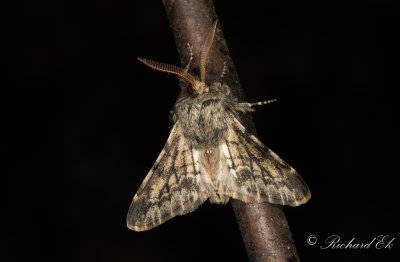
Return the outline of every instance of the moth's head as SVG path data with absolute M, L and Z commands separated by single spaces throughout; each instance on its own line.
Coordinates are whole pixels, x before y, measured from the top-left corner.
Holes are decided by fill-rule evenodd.
M 204 82 L 203 82 L 196 80 L 195 81 L 194 86 L 192 86 L 194 93 L 195 94 L 201 94 L 206 93 L 210 90 L 209 89 Z

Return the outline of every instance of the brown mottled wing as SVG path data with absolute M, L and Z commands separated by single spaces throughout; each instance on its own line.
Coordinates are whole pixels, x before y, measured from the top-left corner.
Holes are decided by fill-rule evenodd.
M 278 156 L 259 141 L 256 137 L 249 133 L 237 119 L 232 115 L 230 115 L 230 125 L 223 147 L 225 147 L 225 156 L 230 173 L 233 177 L 234 185 L 229 188 L 225 188 L 224 193 L 245 202 L 257 203 L 266 201 L 275 204 L 298 206 L 308 201 L 311 196 L 310 190 L 305 182 L 296 171 Z
M 127 215 L 127 227 L 136 231 L 141 231 L 148 230 L 172 218 L 177 215 L 181 215 L 195 210 L 204 200 L 199 194 L 199 173 L 195 171 L 192 150 L 187 144 L 181 133 L 179 122 L 177 122 L 172 129 L 169 137 L 165 146 L 134 197 Z

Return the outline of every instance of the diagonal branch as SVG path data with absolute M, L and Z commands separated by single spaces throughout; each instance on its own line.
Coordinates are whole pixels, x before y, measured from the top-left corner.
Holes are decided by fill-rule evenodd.
M 258 262 L 263 261 L 283 262 L 292 261 L 300 261 L 291 234 L 287 221 L 281 207 L 267 203 L 257 204 L 246 204 L 237 200 L 231 200 L 232 204 L 248 255 L 250 261 Z M 212 24 L 217 18 L 212 0 L 162 0 L 168 16 L 182 64 L 186 64 L 190 59 L 190 53 L 187 49 L 187 43 L 193 44 L 193 63 L 191 68 L 200 72 L 202 47 L 205 41 Z M 207 72 L 206 77 L 209 82 L 218 82 L 225 62 L 228 69 L 224 78 L 224 82 L 231 88 L 232 94 L 241 101 L 245 100 L 242 88 L 232 60 L 229 55 L 229 51 L 220 27 L 217 25 L 214 42 L 209 54 L 207 64 Z M 244 115 L 241 121 L 250 132 L 255 133 L 255 129 L 250 115 Z

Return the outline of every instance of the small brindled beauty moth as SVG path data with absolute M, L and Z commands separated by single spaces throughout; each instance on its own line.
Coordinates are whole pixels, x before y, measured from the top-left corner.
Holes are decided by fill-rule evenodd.
M 127 215 L 127 227 L 136 231 L 149 230 L 178 215 L 182 215 L 193 211 L 207 199 L 212 203 L 226 204 L 231 197 L 247 203 L 255 203 L 266 202 L 283 205 L 298 206 L 308 201 L 311 195 L 308 186 L 295 170 L 262 143 L 243 126 L 238 119 L 239 113 L 255 111 L 251 106 L 265 104 L 275 100 L 256 103 L 248 103 L 238 102 L 231 94 L 229 85 L 219 83 L 206 84 L 205 78 L 207 57 L 212 46 L 216 28 L 217 20 L 213 25 L 202 48 L 200 67 L 200 80 L 188 72 L 191 60 L 185 68 L 175 66 L 140 58 L 138 60 L 153 69 L 160 71 L 175 74 L 189 84 L 182 89 L 172 112 L 172 119 L 174 124 L 166 144 L 134 197 Z

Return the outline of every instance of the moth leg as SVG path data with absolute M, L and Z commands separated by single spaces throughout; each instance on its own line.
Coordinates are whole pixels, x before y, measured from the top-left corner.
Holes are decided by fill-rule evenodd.
M 223 64 L 223 69 L 221 73 L 219 82 L 218 83 L 218 87 L 222 87 L 222 82 L 223 78 L 226 73 L 227 70 L 226 63 L 225 61 Z
M 239 106 L 250 107 L 257 105 L 263 105 L 272 103 L 277 101 L 277 100 L 275 97 L 274 99 L 270 99 L 270 100 L 263 101 L 252 103 L 242 102 L 244 103 L 238 103 Z
M 188 63 L 184 69 L 184 73 L 187 73 L 190 67 L 191 61 L 192 63 L 193 56 L 193 51 L 192 53 L 193 46 L 189 44 L 191 43 L 187 43 L 187 45 L 190 55 L 189 61 Z

